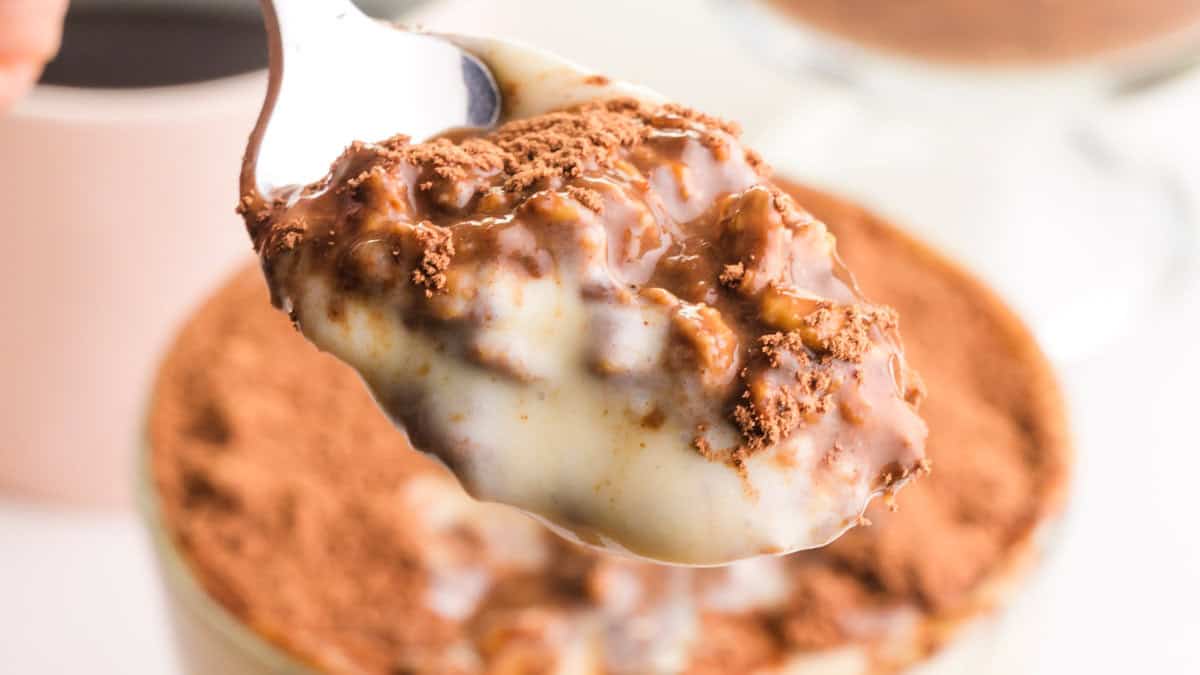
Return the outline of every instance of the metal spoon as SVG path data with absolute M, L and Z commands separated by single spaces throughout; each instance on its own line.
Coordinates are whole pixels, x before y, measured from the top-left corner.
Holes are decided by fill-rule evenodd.
M 532 47 L 493 38 L 422 33 L 370 19 L 347 0 L 262 0 L 270 51 L 269 83 L 265 102 L 247 148 L 241 176 L 242 193 L 268 202 L 285 190 L 320 180 L 339 153 L 353 141 L 379 141 L 402 132 L 419 141 L 451 128 L 492 126 L 502 118 L 520 118 L 598 98 L 626 95 L 657 102 L 665 98 L 645 88 L 600 77 L 592 71 Z
M 621 551 L 619 523 L 633 523 L 640 542 L 654 541 L 665 560 L 710 564 L 747 556 L 823 544 L 846 529 L 859 511 L 846 512 L 841 501 L 857 502 L 871 487 L 866 474 L 819 495 L 781 465 L 763 469 L 752 493 L 745 478 L 704 459 L 690 442 L 696 430 L 673 426 L 648 430 L 639 418 L 619 414 L 597 423 L 585 443 L 571 436 L 605 417 L 617 391 L 579 368 L 582 342 L 575 339 L 592 326 L 590 310 L 571 284 L 540 280 L 535 300 L 514 303 L 532 310 L 507 319 L 515 332 L 528 319 L 533 341 L 543 340 L 558 373 L 530 385 L 510 383 L 437 348 L 435 342 L 407 326 L 387 297 L 354 299 L 343 306 L 344 322 L 320 319 L 334 289 L 313 278 L 314 293 L 299 293 L 300 316 L 314 317 L 303 329 L 312 342 L 358 367 L 378 399 L 398 420 L 406 419 L 391 403 L 428 398 L 424 412 L 430 419 L 455 416 L 458 404 L 488 412 L 472 423 L 514 443 L 486 447 L 481 462 L 463 460 L 477 445 L 434 442 L 425 448 L 455 466 L 462 481 L 483 498 L 526 507 L 562 534 Z M 368 19 L 345 0 L 263 0 L 271 44 L 270 87 L 259 122 L 249 144 L 242 175 L 243 193 L 261 201 L 288 200 L 299 187 L 320 180 L 345 146 L 354 141 L 376 142 L 403 132 L 418 141 L 450 128 L 491 126 L 502 119 L 523 118 L 595 99 L 631 97 L 653 104 L 665 99 L 651 90 L 610 79 L 532 47 L 491 38 L 428 34 L 397 29 Z M 723 448 L 736 441 L 737 429 L 728 424 L 713 433 Z M 680 476 L 695 471 L 687 480 L 660 485 L 660 476 Z M 708 524 L 697 525 L 697 503 L 711 516 Z M 552 341 L 545 335 L 563 327 L 573 335 Z M 600 493 L 597 481 L 618 486 L 614 492 Z M 650 320 L 635 312 L 631 322 L 648 326 Z M 644 452 L 615 452 L 636 442 Z M 647 519 L 644 508 L 660 510 Z

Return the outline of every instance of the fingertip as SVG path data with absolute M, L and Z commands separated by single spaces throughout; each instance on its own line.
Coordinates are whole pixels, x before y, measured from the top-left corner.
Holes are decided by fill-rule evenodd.
M 4 62 L 0 60 L 0 112 L 6 111 L 34 85 L 41 72 L 41 65 L 20 61 Z

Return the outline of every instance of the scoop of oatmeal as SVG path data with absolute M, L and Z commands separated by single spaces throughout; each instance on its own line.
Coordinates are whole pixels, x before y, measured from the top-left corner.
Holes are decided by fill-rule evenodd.
M 893 310 L 865 301 L 836 254 L 834 236 L 767 178 L 767 170 L 730 124 L 681 107 L 612 99 L 506 124 L 491 132 L 458 132 L 416 145 L 404 137 L 353 145 L 334 164 L 327 178 L 268 204 L 248 194 L 241 204 L 274 298 L 310 340 L 358 369 L 382 407 L 420 449 L 444 461 L 473 496 L 522 508 L 559 531 L 584 542 L 666 562 L 706 565 L 824 545 L 855 524 L 872 496 L 893 491 L 924 467 L 925 426 L 916 412 L 922 386 L 905 363 Z

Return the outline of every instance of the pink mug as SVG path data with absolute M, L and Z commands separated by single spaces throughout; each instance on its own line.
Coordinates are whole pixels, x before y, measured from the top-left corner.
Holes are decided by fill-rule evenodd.
M 250 255 L 250 246 L 235 212 L 239 161 L 266 84 L 262 71 L 196 83 L 136 89 L 112 89 L 41 86 L 0 120 L 0 227 L 6 252 L 0 270 L 0 491 L 78 505 L 123 506 L 131 500 L 128 478 L 138 442 L 144 398 L 155 363 L 186 311 L 239 261 Z

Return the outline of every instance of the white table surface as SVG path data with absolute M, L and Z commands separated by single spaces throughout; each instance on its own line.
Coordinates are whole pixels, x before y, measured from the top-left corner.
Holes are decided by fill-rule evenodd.
M 1200 673 L 1200 530 L 1195 486 L 1200 479 L 1200 445 L 1195 432 L 1200 410 L 1200 295 L 1193 287 L 1172 310 L 1088 360 L 1064 367 L 1061 372 L 1069 397 L 1080 455 L 1070 515 L 1051 559 L 1028 589 L 1017 611 L 1038 656 L 1035 673 Z M 49 673 L 178 673 L 157 579 L 139 523 L 131 513 L 88 514 L 0 499 L 0 673 L 18 675 Z M 771 125 L 779 102 L 803 95 L 790 81 L 764 70 L 762 77 L 745 78 L 743 68 L 757 66 L 707 10 L 705 3 L 684 0 L 585 2 L 542 0 L 473 3 L 463 0 L 427 10 L 425 22 L 430 26 L 491 31 L 530 40 L 613 74 L 645 82 L 694 105 L 741 120 L 752 134 Z M 1193 190 L 1200 188 L 1200 79 L 1194 78 L 1156 96 L 1133 113 L 1131 122 L 1153 147 L 1180 166 Z M 617 25 L 614 20 L 632 16 L 651 19 Z

